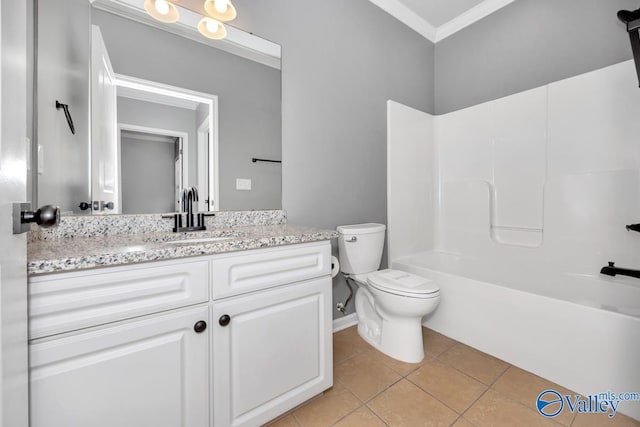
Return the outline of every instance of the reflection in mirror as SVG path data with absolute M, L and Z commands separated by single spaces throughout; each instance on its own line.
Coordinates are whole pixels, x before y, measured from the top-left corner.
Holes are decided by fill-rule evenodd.
M 131 214 L 182 211 L 181 191 L 189 185 L 197 187 L 200 196 L 197 208 L 201 211 L 217 210 L 217 158 L 218 146 L 215 125 L 217 114 L 217 98 L 210 95 L 197 93 L 119 75 L 116 79 L 117 93 L 117 113 L 118 159 L 113 163 L 119 164 L 121 181 L 114 199 L 115 206 L 121 206 L 121 214 Z M 101 182 L 94 180 L 93 187 L 99 186 Z M 93 139 L 94 147 L 99 136 Z
M 66 214 L 162 213 L 181 209 L 178 193 L 185 187 L 197 187 L 200 195 L 198 210 L 281 209 L 281 168 L 279 163 L 251 162 L 252 157 L 281 160 L 280 46 L 228 26 L 229 39 L 222 41 L 205 40 L 190 24 L 199 15 L 181 9 L 181 21 L 176 24 L 160 24 L 143 13 L 143 0 L 62 0 L 54 2 L 38 0 L 36 77 L 37 113 L 34 147 L 35 200 L 40 204 L 58 204 Z M 67 104 L 76 129 L 71 133 L 63 112 L 55 108 L 56 101 Z

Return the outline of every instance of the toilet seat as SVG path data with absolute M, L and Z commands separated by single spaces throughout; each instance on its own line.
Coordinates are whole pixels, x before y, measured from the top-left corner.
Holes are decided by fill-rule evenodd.
M 431 280 L 403 271 L 390 269 L 386 269 L 370 273 L 367 277 L 367 283 L 372 287 L 380 291 L 402 296 L 417 298 L 433 298 L 439 296 L 440 290 L 438 286 Z

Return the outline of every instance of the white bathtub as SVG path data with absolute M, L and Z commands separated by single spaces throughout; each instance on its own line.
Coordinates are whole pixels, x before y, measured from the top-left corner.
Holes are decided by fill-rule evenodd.
M 393 261 L 392 267 L 433 279 L 441 288 L 441 303 L 435 312 L 425 320 L 425 325 L 439 332 L 584 395 L 610 391 L 617 392 L 640 392 L 640 280 L 581 275 L 545 275 L 533 266 L 528 268 L 511 264 L 488 263 L 480 259 L 464 259 L 451 254 L 430 251 Z M 622 402 L 618 411 L 640 420 L 640 402 Z

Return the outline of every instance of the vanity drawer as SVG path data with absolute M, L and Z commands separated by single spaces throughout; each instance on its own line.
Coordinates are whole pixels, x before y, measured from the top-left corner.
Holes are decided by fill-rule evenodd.
M 208 301 L 209 260 L 202 259 L 194 261 L 175 261 L 133 266 L 115 267 L 89 271 L 32 277 L 29 281 L 29 338 L 33 339 L 162 311 Z
M 313 278 L 331 274 L 331 246 L 327 241 L 319 244 L 306 244 L 238 253 L 228 256 L 212 259 L 212 296 L 214 300 Z

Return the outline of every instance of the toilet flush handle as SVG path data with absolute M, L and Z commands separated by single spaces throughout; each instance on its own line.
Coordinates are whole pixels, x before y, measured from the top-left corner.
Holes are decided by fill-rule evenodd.
M 347 242 L 355 242 L 357 241 L 357 237 L 356 236 L 352 236 L 349 240 L 344 240 Z

